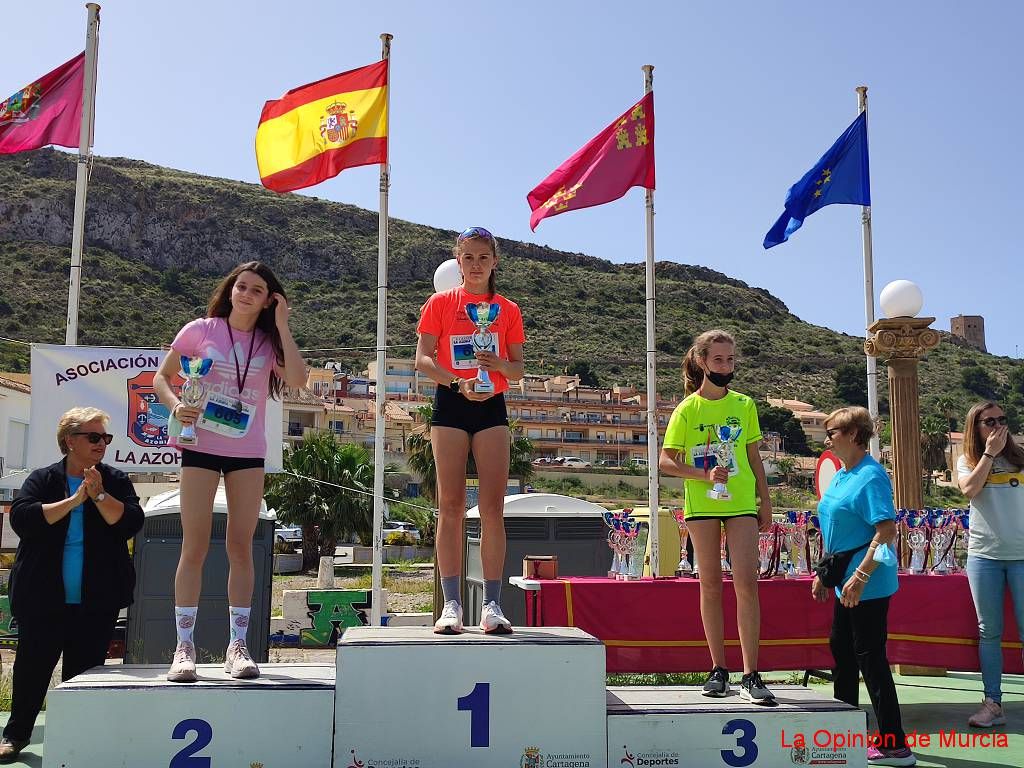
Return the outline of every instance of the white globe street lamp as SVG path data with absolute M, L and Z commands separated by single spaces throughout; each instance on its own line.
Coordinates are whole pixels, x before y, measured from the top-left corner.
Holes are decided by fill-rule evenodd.
M 880 293 L 880 304 L 884 314 L 887 318 L 908 317 L 916 317 L 923 307 L 923 295 L 919 287 L 911 281 L 899 279 L 888 283 Z

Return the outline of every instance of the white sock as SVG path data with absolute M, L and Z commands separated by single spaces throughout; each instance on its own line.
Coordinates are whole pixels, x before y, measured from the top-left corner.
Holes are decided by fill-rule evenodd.
M 230 642 L 234 642 L 239 639 L 245 644 L 248 627 L 251 607 L 239 607 L 229 606 Z
M 175 606 L 175 619 L 177 638 L 177 643 L 193 643 L 193 634 L 198 608 L 197 606 L 187 607 Z

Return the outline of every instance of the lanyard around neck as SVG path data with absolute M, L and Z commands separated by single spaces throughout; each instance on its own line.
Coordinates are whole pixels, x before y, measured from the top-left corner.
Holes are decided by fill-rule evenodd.
M 241 410 L 241 406 L 242 394 L 249 371 L 252 359 L 255 339 L 256 335 L 256 327 L 253 328 L 244 373 L 241 372 L 230 322 L 226 321 L 236 372 L 238 410 Z

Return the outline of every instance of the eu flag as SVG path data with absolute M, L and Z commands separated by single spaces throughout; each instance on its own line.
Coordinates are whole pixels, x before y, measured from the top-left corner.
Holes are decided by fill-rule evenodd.
M 847 204 L 870 205 L 870 189 L 866 113 L 862 112 L 817 163 L 795 184 L 789 189 L 785 203 L 785 210 L 766 235 L 763 244 L 765 249 L 786 242 L 791 234 L 801 227 L 805 218 L 821 208 L 831 204 Z

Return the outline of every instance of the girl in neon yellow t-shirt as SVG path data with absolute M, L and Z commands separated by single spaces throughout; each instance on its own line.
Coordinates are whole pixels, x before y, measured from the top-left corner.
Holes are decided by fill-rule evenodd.
M 726 665 L 722 608 L 722 579 L 720 553 L 721 529 L 725 527 L 737 604 L 737 619 L 744 671 L 741 682 L 741 698 L 756 704 L 773 706 L 777 703 L 757 673 L 760 615 L 757 588 L 758 564 L 758 531 L 772 525 L 772 511 L 765 472 L 757 449 L 761 436 L 754 400 L 727 388 L 735 370 L 735 341 L 726 331 L 712 330 L 699 335 L 683 360 L 686 397 L 675 409 L 668 426 L 658 466 L 663 473 L 685 478 L 685 520 L 695 550 L 700 581 L 701 618 L 714 665 L 703 690 L 705 696 L 722 697 L 729 693 L 729 674 Z

